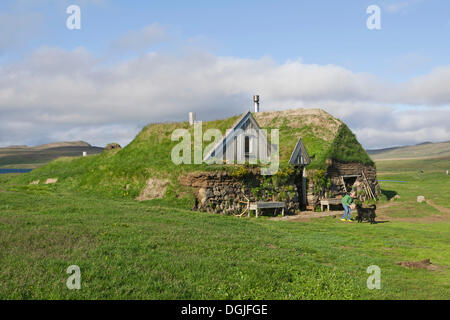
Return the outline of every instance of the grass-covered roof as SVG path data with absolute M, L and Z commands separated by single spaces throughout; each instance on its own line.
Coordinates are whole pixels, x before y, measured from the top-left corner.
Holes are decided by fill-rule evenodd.
M 75 158 L 61 158 L 27 174 L 17 177 L 25 184 L 37 180 L 44 181 L 48 178 L 58 178 L 58 187 L 63 187 L 99 191 L 116 196 L 119 195 L 136 197 L 145 185 L 146 181 L 151 177 L 168 179 L 173 182 L 173 192 L 180 192 L 179 186 L 176 182 L 179 175 L 186 172 L 224 169 L 232 171 L 235 166 L 203 165 L 175 165 L 171 160 L 171 150 L 178 142 L 171 141 L 171 135 L 175 129 L 184 128 L 193 131 L 192 127 L 187 122 L 151 124 L 145 127 L 130 144 L 120 150 L 113 150 L 97 155 Z M 312 159 L 310 168 L 324 167 L 326 158 L 349 162 L 373 163 L 354 135 L 346 125 L 326 112 L 318 109 L 298 109 L 289 111 L 269 112 L 262 112 L 253 115 L 262 128 L 269 129 L 279 129 L 280 145 L 280 167 L 287 166 L 291 153 L 300 137 Z M 222 120 L 203 122 L 203 132 L 210 128 L 218 129 L 224 134 L 241 115 L 239 115 Z M 203 144 L 204 149 L 211 142 L 207 142 Z
M 374 164 L 368 155 L 349 128 L 342 122 L 321 109 L 297 109 L 277 112 L 265 112 L 253 114 L 255 118 L 262 128 L 271 129 L 279 129 L 280 133 L 280 165 L 284 165 L 288 162 L 292 152 L 299 138 L 301 138 L 312 160 L 309 168 L 316 168 L 325 166 L 325 160 L 329 158 L 344 162 L 358 162 L 370 165 Z

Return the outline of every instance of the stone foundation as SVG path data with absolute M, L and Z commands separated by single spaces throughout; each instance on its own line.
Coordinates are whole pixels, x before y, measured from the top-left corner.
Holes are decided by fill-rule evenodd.
M 195 209 L 212 213 L 235 214 L 240 214 L 246 209 L 248 199 L 250 202 L 263 201 L 282 201 L 286 203 L 286 213 L 294 214 L 300 210 L 299 195 L 299 190 L 294 179 L 289 183 L 284 183 L 281 185 L 276 185 L 276 179 L 269 176 L 262 176 L 258 173 L 254 172 L 244 178 L 234 176 L 224 171 L 219 172 L 198 172 L 179 177 L 180 184 L 184 186 L 191 186 L 194 190 L 196 200 Z
M 311 181 L 315 170 L 307 170 L 307 203 L 302 203 L 302 175 L 300 170 L 283 182 L 277 181 L 277 176 L 261 176 L 257 170 L 250 170 L 243 176 L 237 176 L 225 171 L 195 172 L 179 177 L 180 185 L 193 188 L 196 200 L 194 209 L 213 213 L 230 214 L 240 214 L 246 209 L 248 200 L 252 202 L 261 201 L 281 201 L 286 203 L 286 214 L 296 214 L 306 206 L 312 208 L 317 206 L 321 198 L 313 193 L 314 187 Z M 376 197 L 382 193 L 377 181 L 375 167 L 356 163 L 343 163 L 328 160 L 326 174 L 331 179 L 331 187 L 325 191 L 323 198 L 341 198 L 346 194 L 340 176 L 357 176 L 351 186 L 357 191 L 359 200 L 364 201 L 369 199 L 364 191 L 362 173 L 363 170 Z

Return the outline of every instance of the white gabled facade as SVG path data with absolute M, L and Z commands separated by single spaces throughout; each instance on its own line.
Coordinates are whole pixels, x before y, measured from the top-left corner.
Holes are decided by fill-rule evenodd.
M 226 133 L 224 137 L 204 156 L 203 161 L 207 162 L 213 159 L 220 159 L 228 163 L 239 163 L 263 161 L 268 161 L 270 153 L 270 146 L 265 132 L 261 130 L 257 122 L 250 111 L 248 111 L 242 115 Z

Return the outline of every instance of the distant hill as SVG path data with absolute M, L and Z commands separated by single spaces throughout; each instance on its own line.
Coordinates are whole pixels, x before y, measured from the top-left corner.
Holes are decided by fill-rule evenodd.
M 47 144 L 37 146 L 33 147 L 32 148 L 36 150 L 40 150 L 47 149 L 65 147 L 92 147 L 89 143 L 82 141 L 76 141 L 74 142 L 58 142 Z
M 382 149 L 370 150 L 366 150 L 373 160 L 387 160 L 391 159 L 394 160 L 398 159 L 437 158 L 450 158 L 450 141 L 448 142 L 436 143 L 426 142 L 412 146 L 407 146 L 387 148 Z
M 43 165 L 51 161 L 60 157 L 67 157 L 82 156 L 83 152 L 87 152 L 88 155 L 97 154 L 102 152 L 103 148 L 91 146 L 89 143 L 82 141 L 77 141 L 73 142 L 58 142 L 31 147 L 25 146 L 11 146 L 3 148 L 0 148 L 0 167 L 15 168 L 35 168 Z

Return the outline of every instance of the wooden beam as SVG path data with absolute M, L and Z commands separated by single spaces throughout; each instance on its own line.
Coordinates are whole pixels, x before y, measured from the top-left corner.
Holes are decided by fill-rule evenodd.
M 365 171 L 362 171 L 362 175 L 367 185 L 368 189 L 370 192 L 370 194 L 373 199 L 374 201 L 375 199 L 374 193 L 373 193 L 367 178 L 364 172 Z
M 341 176 L 341 180 L 343 184 L 345 193 L 347 193 L 347 190 L 343 176 Z

